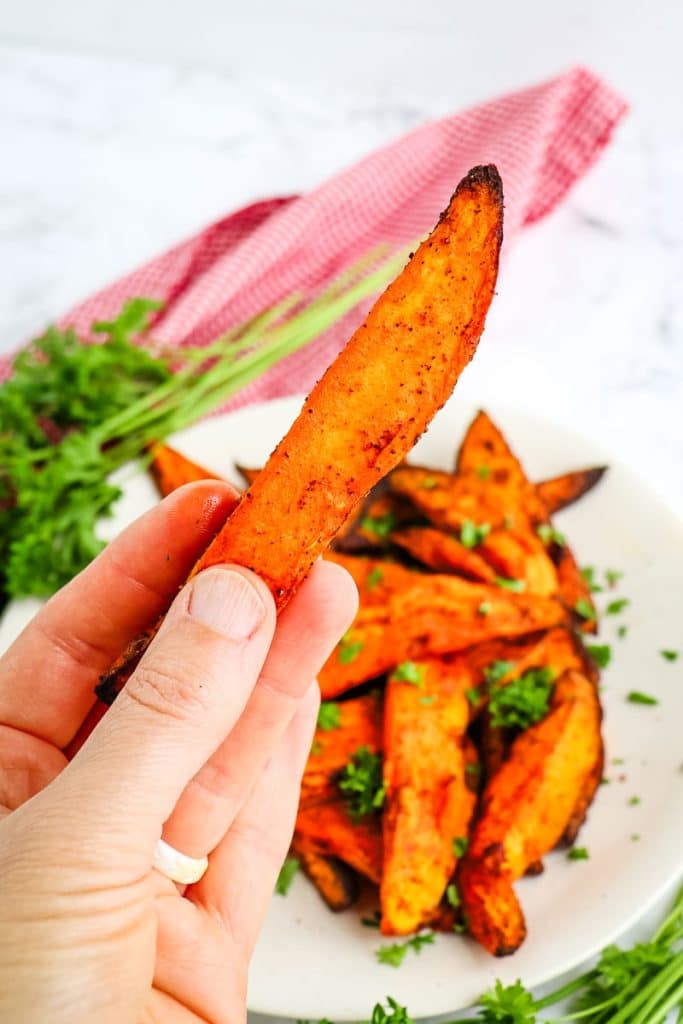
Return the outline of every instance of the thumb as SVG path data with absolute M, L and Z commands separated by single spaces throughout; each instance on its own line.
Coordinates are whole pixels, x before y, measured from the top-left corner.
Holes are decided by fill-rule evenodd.
M 70 792 L 92 830 L 136 835 L 136 844 L 153 844 L 186 785 L 221 744 L 241 714 L 260 673 L 275 630 L 275 608 L 270 594 L 260 578 L 240 567 L 214 567 L 194 577 L 177 596 L 159 632 L 117 700 L 58 780 L 65 802 Z

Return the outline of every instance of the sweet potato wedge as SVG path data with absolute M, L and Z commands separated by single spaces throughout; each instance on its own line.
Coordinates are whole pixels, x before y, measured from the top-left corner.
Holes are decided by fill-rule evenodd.
M 492 638 L 520 636 L 549 628 L 566 620 L 566 611 L 556 599 L 511 593 L 496 586 L 472 583 L 453 576 L 424 575 L 392 565 L 392 579 L 402 573 L 401 587 L 364 603 L 364 591 L 361 591 L 361 609 L 354 624 L 330 657 L 319 675 L 321 690 L 325 699 L 344 693 L 353 687 L 390 669 L 401 661 L 458 651 Z M 487 614 L 482 614 L 482 606 L 486 608 Z
M 149 465 L 149 469 L 162 497 L 167 496 L 179 487 L 191 482 L 208 479 L 218 479 L 217 474 L 210 472 L 191 460 L 175 449 L 169 446 L 159 444 L 152 449 L 152 460 Z M 236 495 L 235 506 L 239 499 Z
M 515 487 L 522 487 L 528 480 L 519 462 L 502 433 L 486 412 L 480 410 L 470 425 L 457 453 L 455 468 L 458 474 L 474 474 L 483 479 L 490 479 L 498 485 L 509 484 Z
M 336 857 L 373 881 L 378 882 L 381 870 L 381 827 L 378 819 L 369 819 L 356 822 L 351 820 L 338 786 L 338 776 L 361 746 L 375 753 L 382 749 L 382 707 L 380 695 L 373 693 L 336 705 L 340 724 L 327 730 L 317 729 L 302 781 L 300 803 L 295 830 L 295 845 L 320 855 Z
M 309 395 L 299 416 L 212 543 L 194 566 L 193 574 L 212 565 L 231 562 L 253 569 L 268 585 L 279 608 L 283 608 L 340 527 L 375 483 L 405 457 L 449 395 L 463 370 L 474 354 L 495 288 L 502 235 L 503 207 L 502 185 L 496 168 L 475 167 L 460 183 L 434 230 L 375 304 L 366 319 Z M 97 691 L 102 700 L 113 699 L 136 661 L 125 654 L 102 679 Z
M 514 742 L 507 760 L 487 786 L 482 799 L 481 811 L 468 852 L 462 862 L 459 875 L 460 895 L 471 933 L 489 952 L 501 957 L 515 951 L 523 941 L 526 931 L 523 914 L 512 884 L 561 840 L 578 806 L 584 801 L 588 781 L 602 772 L 603 750 L 600 730 L 601 712 L 595 684 L 580 671 L 570 670 L 557 681 L 550 711 L 542 721 L 523 732 Z
M 582 575 L 580 569 L 570 548 L 566 544 L 561 548 L 556 550 L 555 557 L 555 563 L 559 584 L 559 595 L 572 614 L 576 625 L 582 632 L 590 634 L 597 632 L 598 625 L 597 612 L 589 585 Z M 577 606 L 589 610 L 590 614 L 580 614 L 577 610 Z
M 334 801 L 300 808 L 297 817 L 294 838 L 295 845 L 302 843 L 318 854 L 338 858 L 374 883 L 379 883 L 382 863 L 382 834 L 379 816 L 374 816 L 358 821 L 351 820 L 345 803 L 338 798 Z
M 493 568 L 473 550 L 467 548 L 454 536 L 431 527 L 410 527 L 390 533 L 391 542 L 407 552 L 412 558 L 429 568 L 438 572 L 453 573 L 479 582 L 494 583 L 496 574 Z
M 293 851 L 297 856 L 304 871 L 330 910 L 340 912 L 347 909 L 357 902 L 360 892 L 359 880 L 354 870 L 336 858 L 324 856 L 314 851 L 303 840 L 294 840 Z
M 567 473 L 557 477 L 536 483 L 536 492 L 546 508 L 548 515 L 553 514 L 578 500 L 596 486 L 607 470 L 607 466 L 599 466 Z
M 439 905 L 457 861 L 452 840 L 467 836 L 476 798 L 466 785 L 464 741 L 469 715 L 469 705 L 460 674 L 452 672 L 447 659 L 428 659 L 413 664 L 413 684 L 400 680 L 400 673 L 389 677 L 385 698 L 384 737 L 384 778 L 387 791 L 383 817 L 383 866 L 380 890 L 382 933 L 389 935 L 401 935 L 413 933 L 432 919 Z

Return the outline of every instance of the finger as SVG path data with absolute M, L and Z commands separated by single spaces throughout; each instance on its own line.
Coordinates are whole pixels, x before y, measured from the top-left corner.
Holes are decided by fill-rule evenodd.
M 215 1024 L 233 1024 L 243 1017 L 246 996 L 248 961 L 236 942 L 219 920 L 188 900 L 180 898 L 174 891 L 155 900 L 158 925 L 156 955 L 153 985 L 155 989 L 200 1018 Z
M 198 1015 L 180 1003 L 176 999 L 165 992 L 157 989 L 152 989 L 149 1000 L 140 1024 L 221 1024 L 220 1018 L 209 1018 Z M 239 1015 L 231 1020 L 240 1020 Z
M 98 679 L 133 637 L 146 628 L 163 612 L 199 556 L 234 507 L 236 492 L 227 484 L 214 481 L 189 485 L 179 490 L 127 528 L 90 566 L 47 602 L 0 661 L 0 721 L 64 747 L 74 735 L 94 701 L 93 689 Z
M 194 577 L 177 596 L 158 633 L 117 700 L 57 781 L 64 799 L 78 799 L 79 813 L 87 817 L 91 831 L 116 837 L 151 860 L 154 843 L 185 786 L 220 745 L 241 714 L 263 666 L 275 627 L 275 607 L 267 586 L 252 573 L 239 567 L 215 567 Z
M 311 744 L 319 705 L 319 690 L 315 683 L 309 689 L 275 753 L 252 790 L 247 801 L 227 834 L 209 859 L 209 868 L 203 879 L 188 891 L 188 897 L 198 903 L 211 913 L 218 914 L 233 935 L 238 936 L 249 958 L 253 949 L 280 870 L 291 841 L 299 797 L 301 778 Z
M 43 740 L 7 726 L 0 725 L 0 808 L 15 810 L 50 783 L 63 769 L 67 762 L 63 754 L 52 745 Z
M 357 605 L 357 592 L 351 576 L 337 564 L 318 561 L 306 582 L 279 618 L 274 640 L 257 684 L 237 725 L 213 756 L 187 786 L 164 829 L 164 837 L 171 845 L 192 856 L 202 856 L 214 849 L 227 830 L 296 712 L 301 700 L 337 642 L 353 620 Z

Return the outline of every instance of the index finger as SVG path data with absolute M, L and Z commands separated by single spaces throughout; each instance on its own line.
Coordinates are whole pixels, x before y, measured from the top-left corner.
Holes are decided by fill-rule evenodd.
M 230 485 L 219 481 L 204 481 L 181 488 L 126 529 L 85 570 L 47 602 L 0 661 L 0 722 L 40 737 L 62 748 L 69 743 L 95 700 L 93 691 L 98 679 L 131 639 L 150 626 L 165 610 L 199 556 L 235 506 L 239 495 Z

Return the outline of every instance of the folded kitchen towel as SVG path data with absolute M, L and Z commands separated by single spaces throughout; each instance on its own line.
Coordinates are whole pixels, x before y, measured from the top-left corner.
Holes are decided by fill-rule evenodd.
M 86 300 L 61 320 L 86 336 L 93 320 L 113 318 L 126 298 L 140 295 L 164 300 L 164 309 L 154 325 L 155 339 L 175 344 L 202 345 L 296 291 L 313 298 L 336 275 L 380 242 L 397 249 L 409 245 L 429 231 L 459 180 L 472 165 L 494 162 L 500 170 L 505 190 L 505 236 L 508 243 L 518 230 L 546 215 L 598 157 L 627 108 L 624 99 L 591 71 L 578 67 L 544 83 L 515 92 L 457 114 L 425 124 L 340 173 L 306 195 L 275 198 L 257 202 L 222 219 Z M 231 404 L 235 405 L 309 389 L 364 315 L 360 307 L 308 347 L 292 355 L 247 387 Z

